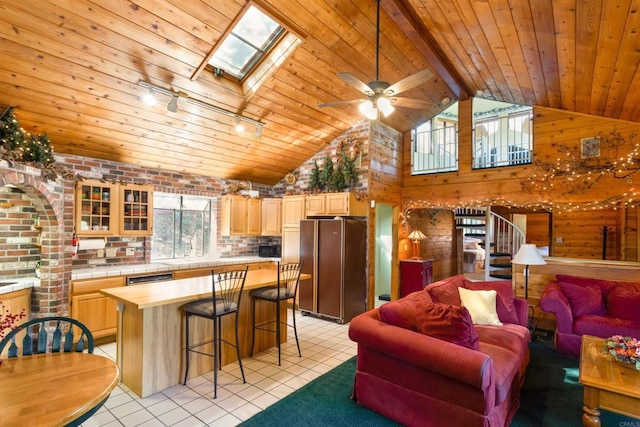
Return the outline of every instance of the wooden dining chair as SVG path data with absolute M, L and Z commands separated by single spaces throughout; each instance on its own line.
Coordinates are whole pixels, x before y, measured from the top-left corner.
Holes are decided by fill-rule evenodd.
M 44 353 L 81 352 L 94 353 L 94 340 L 91 332 L 86 325 L 75 319 L 62 316 L 50 316 L 31 319 L 9 332 L 0 343 L 0 355 L 4 350 L 8 344 L 7 358 L 26 357 Z M 93 415 L 103 406 L 107 399 L 107 397 L 90 410 L 64 427 L 74 427 L 79 426 Z M 20 339 L 19 334 L 26 330 L 25 336 Z M 77 329 L 78 333 L 73 329 Z
M 293 328 L 297 346 L 299 357 L 301 357 L 301 352 L 297 333 L 295 312 L 296 310 L 296 302 L 302 263 L 282 263 L 278 262 L 278 282 L 276 286 L 269 286 L 253 290 L 250 294 L 252 298 L 253 329 L 252 330 L 252 345 L 250 354 L 252 357 L 255 343 L 255 331 L 260 330 L 275 333 L 278 352 L 278 365 L 281 366 L 281 320 L 280 311 L 281 303 L 287 303 L 288 300 L 292 300 L 293 307 L 292 324 L 285 322 L 285 326 Z M 256 301 L 263 301 L 275 304 L 276 310 L 275 319 L 256 324 Z
M 50 317 L 35 318 L 31 319 L 9 332 L 0 343 L 0 353 L 2 353 L 5 347 L 9 344 L 7 355 L 9 358 L 29 355 L 51 352 L 68 352 L 72 351 L 94 353 L 94 340 L 91 332 L 86 325 L 75 319 L 62 316 L 48 316 Z M 19 346 L 16 342 L 17 335 L 26 330 L 23 339 L 18 339 Z M 79 334 L 78 338 L 74 327 L 77 327 Z
M 186 325 L 185 332 L 186 341 L 185 354 L 185 373 L 183 385 L 186 384 L 189 367 L 189 353 L 192 352 L 214 357 L 214 400 L 217 396 L 217 372 L 222 366 L 221 354 L 223 342 L 230 346 L 235 347 L 243 381 L 246 384 L 242 361 L 238 331 L 239 314 L 241 299 L 248 268 L 248 266 L 243 269 L 224 272 L 216 274 L 212 269 L 212 298 L 201 299 L 184 305 L 183 309 L 186 315 L 185 321 Z M 213 338 L 194 344 L 189 344 L 189 320 L 191 316 L 202 317 L 213 321 Z M 221 318 L 235 313 L 235 344 L 225 340 L 222 335 Z M 196 349 L 211 343 L 213 344 L 213 354 Z

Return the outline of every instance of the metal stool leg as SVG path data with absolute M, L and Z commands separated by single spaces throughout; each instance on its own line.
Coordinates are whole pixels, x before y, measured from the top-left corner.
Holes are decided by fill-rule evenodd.
M 187 378 L 189 367 L 189 316 L 187 313 L 185 321 L 186 325 L 186 333 L 185 337 L 186 341 L 185 354 L 185 373 L 183 385 L 186 385 Z
M 243 383 L 246 383 L 246 381 L 242 363 L 241 350 L 240 352 L 239 336 L 238 332 L 239 318 L 237 311 L 235 315 L 236 319 L 235 331 L 236 341 L 236 348 L 239 366 L 240 368 L 243 380 Z

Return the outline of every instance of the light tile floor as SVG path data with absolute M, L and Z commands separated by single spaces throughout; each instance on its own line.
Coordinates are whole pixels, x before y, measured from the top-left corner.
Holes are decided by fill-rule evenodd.
M 226 365 L 218 374 L 218 389 L 217 398 L 213 400 L 213 372 L 209 373 L 188 381 L 186 387 L 180 384 L 143 399 L 138 397 L 125 386 L 121 384 L 115 389 L 103 407 L 92 417 L 84 423 L 83 427 L 107 426 L 111 427 L 122 426 L 235 426 L 345 361 L 356 355 L 356 344 L 348 339 L 348 324 L 342 325 L 330 320 L 321 319 L 311 316 L 303 316 L 297 311 L 296 318 L 302 356 L 298 357 L 292 328 L 288 332 L 288 341 L 282 347 L 282 366 L 277 365 L 277 348 L 273 348 L 242 360 L 247 384 L 243 384 L 238 363 Z M 97 347 L 94 352 L 115 359 L 116 347 L 114 343 Z

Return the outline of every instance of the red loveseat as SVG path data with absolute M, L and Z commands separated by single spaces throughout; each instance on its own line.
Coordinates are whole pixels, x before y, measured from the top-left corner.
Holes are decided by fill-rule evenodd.
M 539 305 L 543 311 L 553 313 L 556 319 L 555 346 L 558 353 L 579 357 L 580 353 L 582 335 L 589 335 L 605 338 L 615 335 L 630 336 L 640 339 L 640 283 L 630 282 L 614 281 L 566 275 L 556 275 L 556 280 L 548 283 L 541 296 Z
M 469 282 L 461 274 L 429 285 L 424 289 L 355 317 L 350 323 L 349 336 L 358 345 L 353 397 L 358 403 L 405 425 L 412 426 L 507 426 L 520 405 L 520 393 L 529 356 L 530 335 L 527 326 L 527 304 L 525 300 L 513 297 L 511 282 Z M 470 308 L 462 307 L 458 288 L 477 291 L 496 290 L 495 304 L 501 327 L 471 323 Z

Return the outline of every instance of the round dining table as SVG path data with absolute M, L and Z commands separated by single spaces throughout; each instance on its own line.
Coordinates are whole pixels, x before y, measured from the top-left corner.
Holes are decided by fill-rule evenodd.
M 72 352 L 68 353 L 50 353 L 12 358 L 3 357 L 0 367 L 0 426 L 65 426 L 93 409 L 108 397 L 119 381 L 119 371 L 116 363 L 109 358 L 94 354 Z

